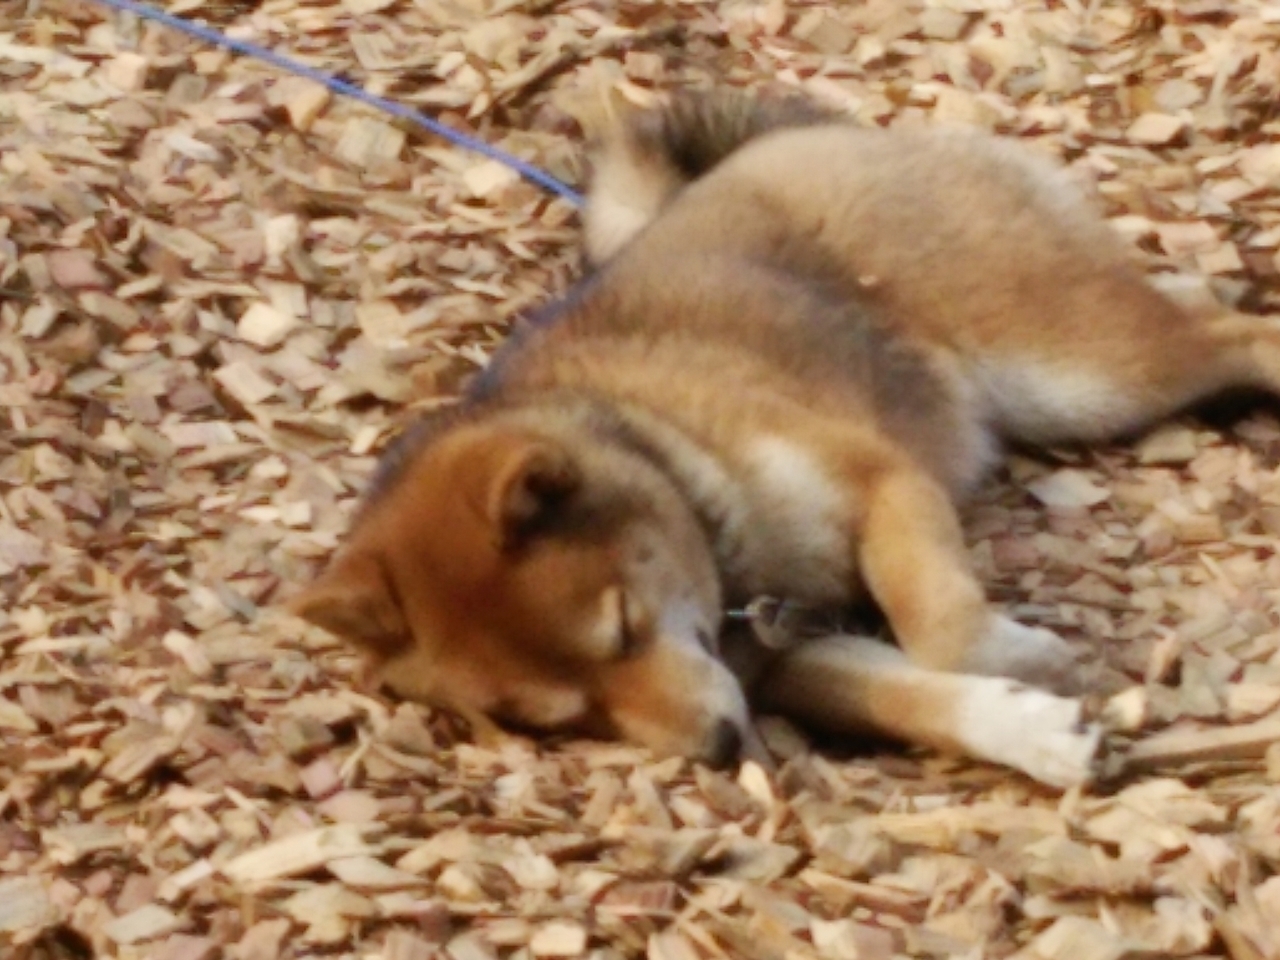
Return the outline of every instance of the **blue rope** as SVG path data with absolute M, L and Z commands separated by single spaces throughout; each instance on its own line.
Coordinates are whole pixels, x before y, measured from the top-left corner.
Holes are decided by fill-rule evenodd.
M 459 146 L 470 150 L 510 167 L 531 182 L 579 206 L 585 204 L 582 195 L 542 169 L 483 141 L 455 130 L 424 115 L 414 108 L 374 95 L 359 87 L 256 44 L 231 38 L 217 30 L 171 14 L 135 0 L 95 0 L 102 4 L 175 29 L 210 44 L 226 48 L 236 53 L 268 63 L 285 71 L 314 81 L 335 92 L 414 124 Z

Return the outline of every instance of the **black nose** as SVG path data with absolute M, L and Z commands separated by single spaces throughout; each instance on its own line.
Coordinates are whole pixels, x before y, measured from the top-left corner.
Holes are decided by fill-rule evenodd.
M 743 744 L 742 732 L 731 720 L 723 719 L 718 721 L 709 738 L 706 759 L 708 765 L 718 768 L 724 768 L 738 760 Z

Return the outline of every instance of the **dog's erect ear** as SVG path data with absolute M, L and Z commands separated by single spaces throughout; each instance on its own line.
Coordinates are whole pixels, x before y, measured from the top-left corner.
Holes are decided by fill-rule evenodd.
M 498 533 L 498 542 L 504 550 L 516 549 L 546 524 L 582 484 L 581 469 L 566 450 L 544 441 L 530 441 L 500 460 L 490 479 L 485 504 L 485 511 Z
M 405 617 L 381 563 L 367 551 L 339 554 L 320 577 L 289 603 L 290 612 L 337 636 L 382 655 L 391 655 L 409 643 L 410 638 Z

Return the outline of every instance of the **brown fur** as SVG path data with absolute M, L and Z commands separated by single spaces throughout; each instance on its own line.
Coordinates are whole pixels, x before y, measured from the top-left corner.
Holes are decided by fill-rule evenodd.
M 754 120 L 750 100 L 711 94 L 656 118 L 643 115 L 604 138 L 586 218 L 588 256 L 601 267 L 543 321 L 517 335 L 458 409 L 402 442 L 334 565 L 294 605 L 302 615 L 368 649 L 391 688 L 483 721 L 621 735 L 665 751 L 725 762 L 750 735 L 744 690 L 715 648 L 722 608 L 765 594 L 832 608 L 870 596 L 884 612 L 902 652 L 846 636 L 800 644 L 765 669 L 751 696 L 819 726 L 882 732 L 1011 764 L 1052 783 L 1087 780 L 1098 741 L 1073 701 L 1010 685 L 995 674 L 1063 687 L 1072 681 L 1072 656 L 1049 632 L 1017 626 L 990 609 L 968 563 L 955 506 L 990 467 L 999 438 L 1037 443 L 1102 439 L 1131 431 L 1228 386 L 1280 388 L 1280 337 L 1269 323 L 1240 315 L 1192 316 L 1153 289 L 1062 171 L 1018 144 L 952 129 L 867 130 L 774 106 Z

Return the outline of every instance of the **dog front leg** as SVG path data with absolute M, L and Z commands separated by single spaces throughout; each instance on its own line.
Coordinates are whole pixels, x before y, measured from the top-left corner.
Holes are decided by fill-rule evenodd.
M 942 672 L 915 665 L 899 648 L 873 638 L 836 635 L 802 643 L 783 654 L 762 677 L 755 693 L 761 707 L 834 734 L 868 732 L 1008 766 L 1048 785 L 1063 788 L 1090 783 L 1096 774 L 1102 740 L 1100 727 L 1085 722 L 1082 702 L 1031 688 L 1006 678 Z
M 1075 673 L 1076 660 L 1071 648 L 1051 631 L 1020 625 L 991 608 L 974 574 L 955 507 L 946 491 L 922 470 L 899 466 L 880 475 L 869 489 L 858 539 L 859 564 L 862 577 L 888 620 L 898 643 L 915 664 L 935 670 L 1005 676 L 1058 689 L 1071 686 Z

